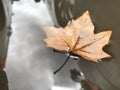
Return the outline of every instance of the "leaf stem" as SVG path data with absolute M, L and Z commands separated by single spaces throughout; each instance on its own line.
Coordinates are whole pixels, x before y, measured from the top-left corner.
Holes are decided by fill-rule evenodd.
M 68 52 L 62 51 L 61 51 L 53 49 L 54 52 L 60 53 L 64 54 Z
M 54 70 L 54 75 L 62 69 L 65 64 L 66 64 L 69 59 L 71 54 L 69 52 L 69 54 L 64 63 L 55 71 Z

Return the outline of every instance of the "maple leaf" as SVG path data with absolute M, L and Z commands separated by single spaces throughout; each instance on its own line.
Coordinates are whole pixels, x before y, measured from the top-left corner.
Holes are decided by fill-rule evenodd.
M 75 54 L 80 56 L 87 60 L 92 60 L 90 61 L 98 62 L 99 59 L 103 58 L 110 57 L 110 55 L 104 52 L 103 49 L 104 46 L 109 43 L 109 39 L 111 35 L 112 31 L 111 30 L 105 31 L 95 34 L 94 33 L 94 26 L 90 18 L 89 12 L 87 10 L 84 14 L 77 19 L 76 20 L 72 20 L 72 22 L 63 28 L 47 27 L 44 28 L 45 31 L 47 35 L 47 39 L 46 37 L 45 42 L 47 43 L 48 47 L 51 47 L 57 50 L 59 50 L 66 51 L 66 52 Z

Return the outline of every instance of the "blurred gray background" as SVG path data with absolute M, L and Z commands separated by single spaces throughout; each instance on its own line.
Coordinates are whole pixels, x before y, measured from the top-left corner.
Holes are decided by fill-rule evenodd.
M 54 75 L 53 74 L 53 73 L 65 60 L 67 56 L 63 54 L 55 53 L 49 48 L 47 48 L 45 42 L 43 41 L 45 37 L 45 34 L 40 27 L 48 25 L 53 26 L 53 23 L 46 6 L 42 0 L 40 3 L 35 3 L 34 0 L 20 0 L 19 2 L 15 2 L 13 5 L 13 12 L 14 14 L 12 20 L 13 33 L 10 39 L 9 50 L 7 60 L 6 70 L 8 77 L 10 90 L 79 90 L 80 88 L 80 84 L 75 82 L 71 80 L 70 75 L 70 69 L 78 68 L 77 65 L 77 61 L 72 60 L 70 59 L 68 63 L 65 66 L 58 74 Z

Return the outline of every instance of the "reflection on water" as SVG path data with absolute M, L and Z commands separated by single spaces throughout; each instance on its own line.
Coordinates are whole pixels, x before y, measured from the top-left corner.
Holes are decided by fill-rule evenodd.
M 13 17 L 13 36 L 12 34 L 10 45 L 7 63 L 7 68 L 6 68 L 9 80 L 9 85 L 11 90 L 15 89 L 18 90 L 46 90 L 50 89 L 57 90 L 70 90 L 79 90 L 80 86 L 79 80 L 80 78 L 75 79 L 75 77 L 71 77 L 72 73 L 70 75 L 70 70 L 76 68 L 79 70 L 79 68 L 76 66 L 79 65 L 81 71 L 83 72 L 87 80 L 94 84 L 92 86 L 96 84 L 103 90 L 120 90 L 120 75 L 119 68 L 120 64 L 119 55 L 120 50 L 119 45 L 120 41 L 119 37 L 120 33 L 119 27 L 120 21 L 120 10 L 119 12 L 120 4 L 119 6 L 120 1 L 118 0 L 112 1 L 114 0 L 104 0 L 100 1 L 96 0 L 79 0 L 79 4 L 78 2 L 74 7 L 74 3 L 68 3 L 72 5 L 73 5 L 74 9 L 73 16 L 75 15 L 74 19 L 85 11 L 89 9 L 91 17 L 95 26 L 95 32 L 99 32 L 107 29 L 111 29 L 113 30 L 113 34 L 111 40 L 110 46 L 106 47 L 105 48 L 105 52 L 106 51 L 112 55 L 112 58 L 107 62 L 104 61 L 97 64 L 89 61 L 86 61 L 82 59 L 77 63 L 78 62 L 71 59 L 69 61 L 64 68 L 64 69 L 54 76 L 53 75 L 53 71 L 57 69 L 64 61 L 66 57 L 66 55 L 57 53 L 54 53 L 51 49 L 47 48 L 46 49 L 46 44 L 42 41 L 45 37 L 44 33 L 40 28 L 41 25 L 53 25 L 53 23 L 43 2 L 41 2 L 37 4 L 35 4 L 33 0 L 21 0 L 20 2 L 16 2 L 13 7 L 13 10 L 15 14 Z M 75 74 L 79 76 L 78 72 Z M 76 9 L 74 8 L 78 8 L 78 10 Z
M 73 68 L 77 68 L 76 61 L 74 61 L 70 60 L 63 69 L 59 73 L 54 76 L 53 73 L 53 71 L 57 69 L 64 61 L 67 56 L 63 54 L 55 53 L 54 53 L 52 49 L 47 48 L 46 45 L 43 40 L 45 38 L 45 34 L 44 33 L 41 29 L 41 25 L 53 25 L 53 23 L 43 2 L 38 3 L 34 3 L 34 0 L 20 0 L 19 2 L 15 2 L 13 6 L 13 10 L 14 14 L 12 23 L 13 29 L 13 33 L 11 37 L 10 45 L 9 50 L 7 61 L 6 69 L 9 81 L 9 84 L 10 90 L 49 90 L 47 89 L 56 90 L 79 90 L 80 88 L 80 84 L 71 80 L 70 76 L 70 72 L 69 70 Z

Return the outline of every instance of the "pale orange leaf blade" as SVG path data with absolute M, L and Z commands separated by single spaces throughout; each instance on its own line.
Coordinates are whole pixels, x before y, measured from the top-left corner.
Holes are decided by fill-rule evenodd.
M 69 49 L 69 48 L 67 44 L 64 39 L 65 37 L 63 36 L 65 36 L 63 32 L 62 33 L 62 28 L 48 27 L 44 27 L 43 29 L 45 32 L 47 36 L 47 39 L 46 37 L 45 41 L 47 44 L 47 46 L 55 49 L 60 50 L 68 51 Z
M 109 43 L 109 39 L 112 33 L 112 31 L 106 31 L 96 34 L 94 35 L 96 36 L 94 36 L 96 40 L 95 40 L 91 43 L 89 43 L 85 45 L 82 46 L 84 47 L 80 47 L 82 48 L 76 50 L 76 51 L 73 52 L 78 55 L 79 55 L 84 58 L 88 60 L 95 61 L 93 62 L 98 62 L 98 60 L 104 58 L 109 57 L 111 56 L 103 51 L 103 47 Z
M 87 10 L 84 14 L 77 19 L 76 20 L 72 20 L 70 24 L 69 24 L 64 28 L 66 32 L 66 34 L 69 39 L 68 41 L 71 41 L 67 43 L 69 43 L 71 48 L 73 49 L 79 37 L 84 38 L 88 37 L 90 35 L 95 34 L 93 33 L 94 31 L 94 26 L 90 18 L 89 12 Z
M 111 56 L 103 51 L 103 47 L 107 44 L 108 44 L 110 36 L 111 36 L 112 32 L 111 30 L 102 32 L 97 34 L 94 34 L 94 26 L 91 19 L 88 11 L 87 10 L 84 14 L 77 19 L 76 20 L 72 20 L 71 23 L 66 26 L 67 27 L 62 28 L 48 27 L 44 29 L 47 35 L 47 38 L 45 40 L 48 46 L 58 50 L 64 50 L 64 51 L 76 54 L 88 60 L 90 60 L 96 62 L 98 61 L 98 59 L 109 57 Z

